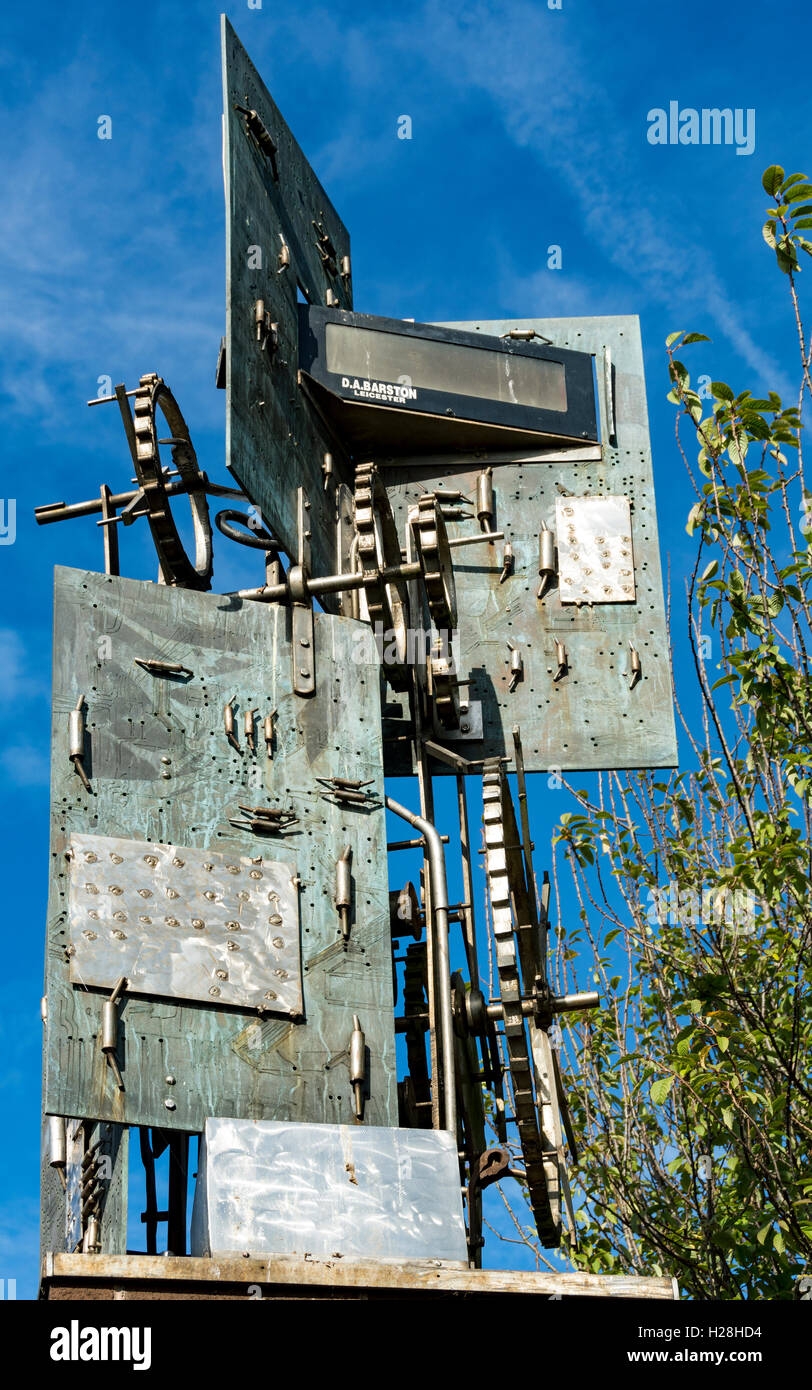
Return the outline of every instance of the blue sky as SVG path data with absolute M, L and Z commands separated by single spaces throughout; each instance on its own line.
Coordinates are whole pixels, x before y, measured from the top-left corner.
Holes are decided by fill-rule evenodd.
M 804 170 L 810 160 L 809 11 L 689 0 L 672 9 L 642 0 L 491 3 L 436 3 L 373 7 L 346 4 L 250 7 L 244 2 L 227 7 L 230 18 L 351 232 L 356 307 L 367 312 L 435 320 L 638 312 L 644 333 L 661 538 L 678 592 L 692 547 L 682 528 L 691 500 L 673 444 L 662 341 L 673 328 L 704 330 L 714 342 L 694 351 L 695 368 L 754 390 L 788 391 L 794 372 L 791 318 L 760 230 L 764 201 L 759 174 L 769 162 Z M 101 545 L 93 523 L 37 529 L 31 515 L 36 504 L 93 495 L 101 481 L 124 488 L 130 476 L 119 426 L 106 409 L 86 410 L 100 375 L 128 382 L 153 369 L 168 379 L 187 417 L 202 466 L 223 482 L 223 396 L 212 383 L 224 315 L 224 224 L 220 146 L 219 3 L 66 6 L 43 0 L 37 5 L 6 7 L 0 44 L 3 189 L 0 199 L 0 408 L 3 420 L 3 494 L 16 500 L 16 541 L 0 548 L 5 604 L 0 620 L 0 764 L 4 805 L 5 968 L 0 1016 L 0 1102 L 13 1123 L 0 1185 L 0 1277 L 17 1278 L 19 1297 L 34 1291 L 39 1137 L 39 1007 L 46 894 L 51 573 L 55 562 L 99 567 Z M 742 157 L 733 146 L 652 146 L 646 138 L 648 112 L 673 100 L 683 107 L 729 107 L 755 111 L 755 151 Z M 136 528 L 123 539 L 124 572 L 152 577 L 150 546 Z M 241 562 L 221 550 L 215 584 L 232 588 Z M 563 269 L 546 269 L 550 244 L 562 247 Z M 398 117 L 412 116 L 412 140 L 397 139 Z M 112 140 L 96 138 L 100 115 L 112 117 Z

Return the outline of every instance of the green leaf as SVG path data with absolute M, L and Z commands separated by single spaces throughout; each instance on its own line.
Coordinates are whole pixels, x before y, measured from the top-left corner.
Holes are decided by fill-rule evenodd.
M 774 221 L 769 220 L 764 223 L 762 230 L 762 235 L 767 245 L 774 249 L 776 246 L 776 240 L 775 229 L 776 225 Z
M 672 346 L 683 334 L 684 330 L 678 330 L 680 331 L 673 332 L 669 334 L 665 341 L 667 347 Z
M 650 1088 L 650 1094 L 651 1100 L 654 1105 L 660 1105 L 665 1102 L 669 1094 L 676 1079 L 674 1075 L 654 1081 Z
M 812 196 L 812 184 L 809 183 L 797 184 L 786 197 L 785 201 L 789 204 L 791 204 L 805 198 Z
M 698 342 L 711 342 L 712 340 L 706 335 L 695 332 L 691 332 L 685 337 L 683 346 Z
M 784 170 L 782 166 L 778 165 L 771 165 L 764 172 L 762 176 L 762 185 L 764 189 L 769 195 L 774 196 L 778 191 L 784 178 Z
M 714 397 L 731 403 L 734 399 L 734 394 L 732 390 L 725 382 L 711 382 L 711 387 Z
M 704 582 L 712 578 L 718 572 L 718 560 L 714 559 L 708 565 L 703 572 L 701 578 L 700 582 Z

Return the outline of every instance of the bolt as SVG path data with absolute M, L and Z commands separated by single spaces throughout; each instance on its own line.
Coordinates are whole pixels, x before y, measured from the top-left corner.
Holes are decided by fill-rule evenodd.
M 461 732 L 468 733 L 470 729 L 470 725 L 466 722 L 461 724 Z

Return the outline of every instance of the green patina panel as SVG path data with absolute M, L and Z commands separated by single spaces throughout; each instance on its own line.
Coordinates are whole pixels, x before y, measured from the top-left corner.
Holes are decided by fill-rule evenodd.
M 351 470 L 326 431 L 319 414 L 298 382 L 297 285 L 310 303 L 352 308 L 351 281 L 340 270 L 351 249 L 348 233 L 287 126 L 225 15 L 222 20 L 226 205 L 227 314 L 226 321 L 226 463 L 290 556 L 297 554 L 296 493 L 303 486 L 311 502 L 313 573 L 338 573 L 351 538 L 350 521 L 340 486 L 352 483 Z M 257 340 L 255 305 L 260 299 L 276 328 L 277 344 L 272 352 Z M 237 105 L 256 112 L 276 147 L 274 156 L 264 153 Z M 334 453 L 334 475 L 325 490 L 321 463 L 326 452 Z M 287 246 L 290 264 L 280 269 L 279 254 Z M 333 612 L 337 601 L 325 596 L 324 606 Z
M 532 329 L 558 345 L 595 354 L 602 445 L 597 449 L 535 451 L 381 460 L 388 492 L 400 527 L 405 527 L 407 508 L 433 487 L 457 488 L 475 505 L 479 470 L 492 465 L 496 526 L 511 542 L 515 558 L 513 573 L 501 583 L 503 542 L 454 551 L 459 615 L 459 675 L 470 676 L 469 698 L 481 706 L 484 737 L 448 743 L 457 753 L 474 758 L 511 754 L 513 725 L 520 725 L 527 771 L 668 767 L 676 764 L 677 752 L 639 322 L 636 317 L 482 322 L 446 325 L 498 336 L 513 328 Z M 562 603 L 559 586 L 537 599 L 539 534 L 542 521 L 555 533 L 557 502 L 570 496 L 626 496 L 630 501 L 636 592 L 634 601 L 577 606 Z M 386 742 L 387 774 L 409 773 L 408 743 Z M 524 671 L 515 689 L 510 692 L 509 640 L 521 651 Z M 565 644 L 569 670 L 557 681 L 556 638 Z M 631 644 L 641 656 L 641 679 L 631 688 Z M 450 523 L 449 535 L 470 534 L 477 522 Z M 389 695 L 386 714 L 397 716 L 397 697 Z M 604 369 L 607 348 L 611 372 L 611 398 Z M 437 761 L 437 774 L 454 770 Z
M 315 617 L 317 694 L 306 700 L 292 694 L 290 610 L 59 567 L 55 587 L 51 872 L 46 973 L 47 998 L 45 1110 L 52 1113 L 199 1132 L 206 1116 L 349 1122 L 352 1111 L 346 1056 L 354 1013 L 359 1013 L 369 1049 L 369 1123 L 396 1124 L 394 1023 L 385 840 L 378 659 L 366 625 L 322 613 Z M 216 1005 L 124 996 L 118 1055 L 126 1090 L 118 1091 L 100 1046 L 102 993 L 69 982 L 66 852 L 72 832 L 122 837 L 295 862 L 299 877 L 304 1022 Z M 259 836 L 229 824 L 241 804 L 292 808 L 299 821 L 279 836 Z M 336 855 L 351 845 L 354 898 L 350 944 L 345 951 L 333 898 Z M 336 776 L 372 781 L 373 804 L 357 809 L 333 804 L 316 778 Z M 68 718 L 80 695 L 85 695 L 87 793 L 69 759 Z M 191 676 L 159 676 L 139 666 L 134 658 L 180 663 Z M 223 708 L 234 697 L 239 751 L 226 741 Z M 277 710 L 271 759 L 263 742 L 263 716 Z M 243 733 L 243 712 L 257 708 L 254 752 Z

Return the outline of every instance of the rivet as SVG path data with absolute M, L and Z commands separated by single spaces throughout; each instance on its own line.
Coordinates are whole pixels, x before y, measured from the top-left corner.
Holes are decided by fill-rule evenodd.
M 166 1109 L 171 1111 L 176 1109 L 176 1104 L 173 1099 L 168 1098 L 164 1100 L 164 1105 Z
M 283 980 L 289 979 L 288 972 L 283 969 L 278 968 L 273 972 L 275 976 Z
M 278 997 L 276 993 L 271 990 L 265 991 L 264 998 L 271 1000 L 276 1000 Z
M 282 949 L 285 944 L 284 939 L 278 936 L 275 936 L 272 941 L 273 946 L 277 949 Z
M 169 771 L 163 770 L 160 776 L 164 779 L 170 779 L 171 775 Z
M 249 875 L 252 879 L 257 880 L 261 879 L 263 875 L 261 871 L 254 869 L 249 872 Z
M 237 931 L 241 930 L 239 922 L 233 921 L 226 921 L 226 929 L 232 931 Z
M 303 677 L 308 677 L 310 673 L 306 667 L 300 667 L 299 670 L 299 674 Z
M 85 855 L 85 862 L 89 863 L 93 863 L 97 862 L 97 855 L 92 852 L 87 852 Z
M 109 891 L 110 893 L 117 896 L 122 894 L 123 890 L 120 886 L 116 885 L 109 885 Z
M 185 861 L 178 857 L 174 857 L 172 861 L 173 865 L 181 868 L 185 866 Z
M 310 644 L 308 639 L 303 637 L 304 638 L 300 638 L 300 644 L 303 648 L 307 648 Z
M 143 859 L 145 863 L 152 867 L 156 867 L 158 863 L 158 857 L 151 855 L 144 855 Z
M 274 926 L 278 926 L 282 924 L 283 919 L 280 914 L 276 913 L 271 915 L 268 920 L 270 925 Z
M 191 923 L 193 927 L 198 930 L 201 930 L 205 928 L 205 924 L 203 920 L 198 918 L 194 918 Z
M 178 891 L 171 887 L 166 888 L 166 896 L 170 899 L 177 899 L 179 895 Z
M 212 901 L 216 901 L 216 894 L 211 890 L 205 890 L 203 895 L 207 900 Z
M 214 971 L 216 978 L 224 981 L 228 979 L 228 972 L 222 969 L 218 969 Z
M 152 890 L 142 888 L 137 890 L 139 895 L 144 899 L 148 898 L 152 896 Z
M 165 1077 L 165 1083 L 171 1086 L 176 1084 L 176 1078 L 170 1074 Z
M 123 940 L 127 940 L 126 934 L 122 931 L 118 929 L 114 929 L 112 934 L 116 939 Z
M 111 851 L 110 857 L 111 861 L 116 864 L 119 864 L 123 862 L 123 857 Z
M 139 921 L 144 924 L 151 925 L 152 919 L 148 916 L 139 916 Z
M 232 864 L 226 865 L 227 872 L 231 873 L 232 875 L 236 875 L 240 873 L 240 866 Z
M 83 931 L 83 936 L 87 939 L 91 941 L 97 939 L 97 933 L 90 930 Z
M 219 996 L 221 992 L 219 987 L 213 986 L 209 988 L 209 994 L 212 996 Z
M 239 951 L 240 947 L 238 943 L 230 939 L 227 943 L 227 949 L 231 951 Z
M 178 926 L 179 924 L 178 920 L 174 917 L 165 917 L 165 924 L 171 927 Z
M 167 756 L 161 756 L 161 762 L 164 764 L 171 764 L 171 759 Z

